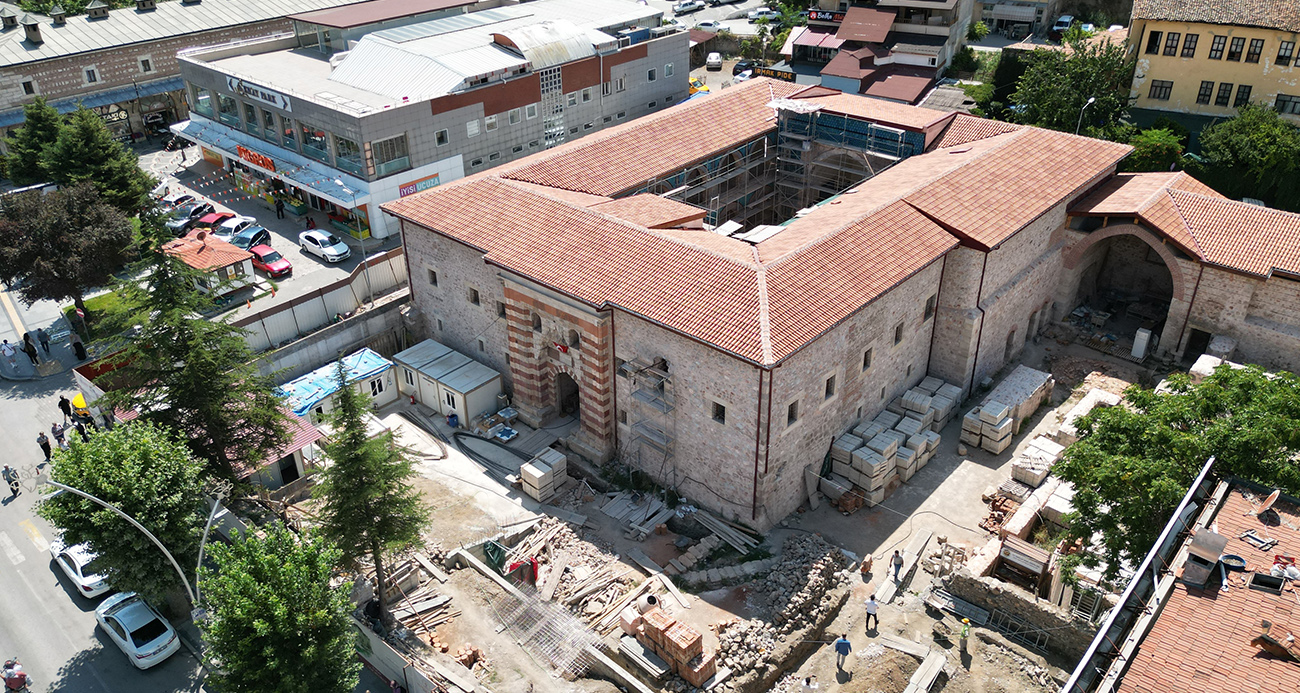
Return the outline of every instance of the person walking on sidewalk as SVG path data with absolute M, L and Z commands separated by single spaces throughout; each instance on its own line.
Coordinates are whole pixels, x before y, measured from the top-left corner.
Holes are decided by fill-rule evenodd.
M 38 435 L 37 440 L 38 444 L 42 450 L 46 462 L 50 462 L 52 453 L 49 437 L 42 431 Z
M 65 396 L 61 395 L 58 404 L 59 408 L 63 414 L 64 422 L 65 423 L 71 418 L 72 410 L 71 401 Z
M 15 357 L 17 349 L 16 349 L 15 345 L 9 343 L 9 342 L 6 338 L 1 345 L 0 343 L 0 352 L 8 362 L 10 366 L 16 368 L 16 362 Z
M 277 196 L 275 202 L 275 210 L 277 219 L 284 219 L 284 211 L 285 205 L 283 199 Z
M 68 447 L 65 435 L 66 425 L 60 426 L 57 422 L 51 424 L 51 434 L 59 447 L 66 450 Z
M 873 619 L 874 619 L 877 630 L 879 626 L 878 611 L 879 605 L 873 593 L 868 598 L 865 604 L 866 612 L 866 624 L 865 628 L 867 632 L 871 632 Z
M 847 657 L 851 651 L 851 643 L 847 638 L 847 634 L 842 634 L 834 643 L 834 648 L 837 655 L 837 669 L 842 670 Z
M 0 477 L 7 483 L 11 491 L 11 498 L 17 496 L 20 492 L 18 472 L 7 465 L 4 465 L 3 469 L 0 473 Z
M 39 365 L 38 354 L 36 345 L 31 336 L 30 332 L 24 334 L 24 343 L 23 350 L 28 356 L 31 362 L 34 367 Z
M 49 346 L 50 342 L 50 337 L 43 328 L 38 328 L 36 332 L 36 336 L 43 350 L 47 356 L 50 354 L 50 350 Z
M 896 550 L 895 550 L 891 559 L 891 565 L 893 569 L 895 582 L 900 581 L 900 573 L 904 564 L 904 560 L 900 553 Z
M 87 359 L 87 353 L 80 336 L 76 330 L 73 330 L 70 334 L 69 340 L 78 361 L 83 361 Z

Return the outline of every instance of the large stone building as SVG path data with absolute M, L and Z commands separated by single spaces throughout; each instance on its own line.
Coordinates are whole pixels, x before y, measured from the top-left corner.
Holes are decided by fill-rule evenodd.
M 543 0 L 490 7 L 480 4 L 465 8 L 474 11 L 425 21 L 395 15 L 410 4 L 402 0 L 378 0 L 396 5 L 394 13 L 378 13 L 360 6 L 295 15 L 293 35 L 190 51 L 181 56 L 182 71 L 191 100 L 191 118 L 172 130 L 204 147 L 206 156 L 237 171 L 236 184 L 251 196 L 286 190 L 307 206 L 326 212 L 337 229 L 359 237 L 392 235 L 377 205 L 511 161 L 667 107 L 688 96 L 688 34 L 662 25 L 662 11 L 628 0 Z
M 187 107 L 176 54 L 190 47 L 257 38 L 289 30 L 290 22 L 284 15 L 339 6 L 356 0 L 181 0 L 159 3 L 154 0 L 136 0 L 135 6 L 111 11 L 104 2 L 91 2 L 85 15 L 69 16 L 57 11 L 48 16 L 25 13 L 15 5 L 0 3 L 0 129 L 10 130 L 24 122 L 22 105 L 42 96 L 61 112 L 71 112 L 81 103 L 95 111 L 116 135 L 126 140 L 160 132 L 186 114 Z
M 1105 329 L 1131 336 L 1143 326 L 1164 337 L 1155 350 L 1168 359 L 1202 348 L 1211 334 L 1235 338 L 1244 359 L 1296 368 L 1300 359 L 1300 216 L 1226 200 L 1182 174 L 1115 174 L 1128 146 L 760 78 L 383 208 L 401 221 L 415 303 L 429 335 L 500 370 L 522 419 L 535 425 L 575 412 L 581 425 L 568 443 L 596 461 L 618 456 L 703 505 L 766 528 L 797 507 L 805 496 L 804 469 L 818 471 L 833 438 L 931 374 L 970 390 L 1014 361 L 1027 340 L 1082 305 L 1115 312 Z

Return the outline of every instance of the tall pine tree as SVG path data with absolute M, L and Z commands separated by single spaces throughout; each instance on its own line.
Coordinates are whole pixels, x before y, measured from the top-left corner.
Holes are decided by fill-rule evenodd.
M 44 151 L 58 139 L 62 118 L 55 108 L 47 104 L 43 98 L 38 97 L 33 103 L 24 106 L 24 125 L 11 137 L 6 140 L 8 151 L 6 159 L 10 179 L 17 185 L 23 186 L 49 182 L 51 178 L 44 165 Z
M 102 120 L 94 113 L 82 107 L 70 115 L 68 122 L 61 128 L 57 140 L 43 151 L 43 165 L 52 180 L 60 185 L 67 186 L 83 181 L 93 183 L 107 202 L 129 214 L 134 214 L 145 208 L 154 180 L 139 167 L 136 154 L 114 139 Z
M 340 548 L 344 560 L 353 561 L 368 554 L 376 568 L 377 592 L 383 620 L 387 623 L 390 619 L 383 587 L 387 582 L 386 554 L 402 550 L 418 543 L 429 518 L 429 510 L 410 481 L 416 474 L 414 463 L 388 432 L 376 438 L 369 438 L 364 417 L 365 405 L 355 383 L 347 381 L 344 365 L 339 361 L 336 377 L 343 386 L 334 396 L 333 441 L 324 448 L 332 464 L 322 472 L 323 480 L 314 495 L 322 500 L 320 530 Z

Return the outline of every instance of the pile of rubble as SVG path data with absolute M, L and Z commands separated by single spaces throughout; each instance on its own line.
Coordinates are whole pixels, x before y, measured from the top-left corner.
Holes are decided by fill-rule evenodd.
M 547 516 L 535 526 L 534 531 L 511 551 L 507 560 L 508 565 L 535 560 L 537 564 L 536 585 L 543 600 L 559 602 L 574 613 L 592 620 L 604 614 L 625 595 L 634 581 L 634 572 L 623 567 L 611 550 L 579 535 L 569 523 Z
M 849 574 L 845 555 L 817 535 L 798 535 L 785 540 L 779 561 L 767 578 L 756 583 L 749 599 L 751 609 L 765 618 L 726 621 L 716 625 L 719 640 L 718 655 L 721 664 L 741 675 L 733 679 L 734 689 L 741 691 L 770 689 L 789 663 L 804 655 L 826 625 L 836 616 L 848 595 Z

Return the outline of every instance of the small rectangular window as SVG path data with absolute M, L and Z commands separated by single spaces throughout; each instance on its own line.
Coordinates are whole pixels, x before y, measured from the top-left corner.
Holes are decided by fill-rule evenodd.
M 824 399 L 829 399 L 835 396 L 836 390 L 836 376 L 832 375 L 825 380 L 824 385 Z
M 540 140 L 534 140 L 529 142 L 528 146 L 530 149 L 532 148 L 536 148 L 541 145 L 540 144 Z
M 866 371 L 870 369 L 872 364 L 873 349 L 869 348 L 863 352 L 862 365 L 862 371 Z
M 1233 107 L 1240 107 L 1249 103 L 1252 86 L 1250 85 L 1239 85 L 1237 91 L 1236 96 L 1234 100 Z
M 410 385 L 415 385 L 415 381 L 414 372 L 409 369 L 404 369 L 405 376 L 406 382 Z
M 652 109 L 657 107 L 657 101 L 653 101 L 648 103 L 648 108 Z
M 1245 44 L 1245 37 L 1236 37 L 1231 40 L 1226 58 L 1228 61 L 1240 61 L 1241 59 Z
M 625 111 L 621 111 L 616 114 L 616 119 L 621 120 L 625 118 L 626 117 L 626 113 Z
M 1217 106 L 1228 106 L 1230 102 L 1232 91 L 1234 85 L 1231 83 L 1220 83 L 1218 91 L 1216 95 L 1215 104 Z
M 476 168 L 482 166 L 485 160 L 481 157 L 479 157 L 471 160 L 470 165 L 471 168 Z
M 1166 56 L 1173 56 L 1177 54 L 1178 49 L 1181 36 L 1180 32 L 1169 32 L 1167 35 L 1163 54 Z
M 1250 63 L 1259 63 L 1265 43 L 1264 39 L 1252 39 L 1249 46 L 1245 59 L 1245 62 Z
M 591 101 L 593 97 L 593 92 L 592 88 L 588 87 L 583 89 L 581 93 L 582 95 L 582 102 L 587 103 Z
M 516 145 L 512 147 L 512 153 L 516 153 L 515 154 L 519 153 L 523 151 L 524 147 L 523 145 Z
M 893 343 L 896 345 L 900 343 L 903 339 L 904 322 L 900 322 L 895 326 L 894 331 Z
M 476 305 L 480 305 L 481 301 L 479 291 L 473 287 L 468 290 L 469 296 L 469 300 L 471 304 Z
M 664 66 L 664 76 L 667 77 L 673 76 L 674 72 L 674 68 L 672 63 L 669 63 Z
M 436 271 L 432 269 L 427 270 L 429 284 L 432 286 L 438 286 L 438 275 Z
M 1149 36 L 1146 51 L 1147 54 L 1159 54 L 1163 36 L 1163 32 L 1153 31 Z
M 712 417 L 714 421 L 724 424 L 726 423 L 726 407 L 722 404 L 717 402 L 713 402 L 712 407 Z
M 583 131 L 590 130 L 594 127 L 594 123 L 590 122 L 583 124 Z
M 1276 59 L 1275 64 L 1279 66 L 1287 66 L 1293 57 L 1295 44 L 1295 41 L 1281 41 Z
M 606 97 L 611 95 L 612 90 L 612 82 L 603 82 L 602 85 L 602 97 Z
M 798 421 L 799 413 L 799 402 L 796 401 L 789 404 L 787 411 L 787 426 L 793 425 Z
M 1149 98 L 1160 100 L 1169 100 L 1170 98 L 1173 82 L 1165 80 L 1153 80 L 1149 92 Z
M 506 304 L 501 301 L 496 301 L 496 312 L 499 317 L 506 317 Z
M 613 118 L 613 116 L 608 116 L 608 115 L 603 117 L 602 122 L 603 123 L 608 123 L 612 122 Z
M 476 119 L 466 123 L 467 136 L 472 138 L 477 136 L 480 131 L 480 126 L 479 121 Z
M 1199 35 L 1190 33 L 1185 35 L 1182 48 L 1181 57 L 1186 58 L 1194 58 L 1195 56 Z
M 153 72 L 152 62 L 150 58 L 141 58 L 139 62 L 140 69 L 142 73 L 149 73 Z
M 492 115 L 490 116 L 486 116 L 484 120 L 485 126 L 485 130 L 490 132 L 497 129 L 497 115 Z
M 656 69 L 652 68 L 647 71 L 647 82 L 653 82 L 657 80 L 657 73 Z
M 508 119 L 510 124 L 512 125 L 520 123 L 522 118 L 522 113 L 520 108 L 516 108 L 510 110 L 508 114 Z
M 1213 35 L 1211 48 L 1208 57 L 1209 59 L 1216 60 L 1222 59 L 1224 50 L 1226 43 L 1226 36 Z
M 626 89 L 625 82 L 625 78 L 621 77 L 614 81 L 615 88 L 615 92 L 622 92 Z
M 625 425 L 627 424 L 627 415 L 626 411 L 619 411 L 618 416 L 619 423 Z
M 33 80 L 24 80 L 22 84 L 23 91 L 25 95 L 35 95 L 35 88 Z
M 447 145 L 449 142 L 449 130 L 445 129 L 440 129 L 435 134 L 435 144 L 439 147 Z
M 935 312 L 937 304 L 937 294 L 929 296 L 926 301 L 923 320 L 927 321 L 932 318 Z
M 437 319 L 436 320 L 437 328 L 439 332 L 443 331 L 444 329 L 443 321 L 439 318 Z
M 1276 99 L 1275 108 L 1279 113 L 1286 114 L 1300 114 L 1300 97 L 1289 95 L 1279 93 Z
M 533 119 L 537 117 L 537 112 L 538 112 L 536 104 L 530 104 L 525 107 L 525 115 L 527 119 Z
M 675 97 L 672 94 L 665 96 L 665 103 L 671 103 L 673 102 Z
M 485 341 L 481 338 L 477 340 L 478 350 L 480 352 L 485 352 Z
M 566 94 L 566 101 L 568 106 L 576 106 L 578 96 L 577 92 Z
M 89 68 L 84 71 L 86 83 L 95 83 L 99 81 L 98 79 L 97 70 L 93 68 Z
M 383 378 L 377 378 L 370 381 L 370 392 L 372 397 L 376 397 L 384 391 L 384 385 Z
M 1202 81 L 1197 96 L 1196 103 L 1204 105 L 1208 105 L 1212 97 L 1214 85 L 1214 81 Z
M 494 152 L 489 155 L 488 160 L 491 161 L 495 161 L 499 160 L 501 155 L 500 152 Z
M 578 126 L 572 126 L 569 130 L 570 135 L 571 134 L 575 134 L 578 132 L 579 128 Z

